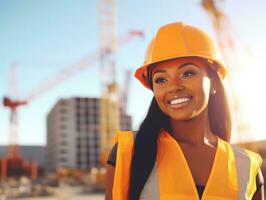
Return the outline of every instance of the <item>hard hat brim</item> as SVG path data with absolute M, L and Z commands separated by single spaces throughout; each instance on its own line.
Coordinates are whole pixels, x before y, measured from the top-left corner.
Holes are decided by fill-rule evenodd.
M 183 58 L 194 57 L 201 59 L 203 61 L 210 67 L 219 74 L 220 78 L 223 79 L 226 77 L 227 73 L 226 67 L 222 61 L 218 61 L 210 58 L 206 56 L 194 56 L 196 55 L 190 56 L 186 55 L 186 56 L 175 57 L 169 58 L 164 59 L 150 63 L 147 63 L 140 66 L 135 72 L 135 76 L 147 89 L 152 90 L 152 89 L 149 84 L 148 77 L 148 68 L 152 65 L 165 61 L 173 59 Z

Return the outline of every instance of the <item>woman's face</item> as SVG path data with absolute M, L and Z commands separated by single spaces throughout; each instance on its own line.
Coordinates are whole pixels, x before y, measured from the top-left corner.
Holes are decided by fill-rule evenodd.
M 194 117 L 199 115 L 206 107 L 208 103 L 209 97 L 210 92 L 214 84 L 208 76 L 206 66 L 203 62 L 196 58 L 180 58 L 159 63 L 153 68 L 152 73 L 152 79 L 153 89 L 154 95 L 161 110 L 167 115 L 171 118 L 175 120 L 186 120 Z

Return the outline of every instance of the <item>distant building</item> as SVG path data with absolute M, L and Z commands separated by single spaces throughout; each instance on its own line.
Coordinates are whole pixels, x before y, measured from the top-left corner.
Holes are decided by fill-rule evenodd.
M 59 168 L 89 169 L 99 166 L 99 150 L 100 140 L 99 142 L 100 134 L 99 127 L 100 119 L 100 100 L 97 98 L 71 98 L 67 99 L 60 99 L 52 109 L 47 117 L 47 140 L 46 163 L 46 168 L 48 172 L 53 172 Z M 131 117 L 121 113 L 121 130 L 131 130 L 132 126 Z
M 31 161 L 36 161 L 39 167 L 43 168 L 45 163 L 45 147 L 43 146 L 38 146 L 24 145 L 20 145 L 19 147 L 20 153 L 20 157 L 26 160 Z M 0 148 L 0 158 L 4 158 L 3 159 L 7 158 L 7 156 L 8 146 L 4 145 L 1 145 Z

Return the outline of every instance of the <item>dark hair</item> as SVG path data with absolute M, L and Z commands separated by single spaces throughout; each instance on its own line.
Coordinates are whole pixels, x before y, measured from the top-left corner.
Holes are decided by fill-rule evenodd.
M 218 136 L 224 140 L 230 143 L 231 135 L 232 122 L 231 117 L 231 109 L 229 103 L 227 94 L 221 79 L 216 71 L 207 66 L 207 70 L 209 77 L 213 78 L 216 84 L 216 94 L 214 95 L 210 95 L 208 105 L 208 111 L 210 127 L 213 133 Z
M 159 135 L 161 128 L 169 129 L 170 125 L 169 118 L 162 112 L 157 103 L 154 97 L 153 98 L 146 117 L 140 126 L 135 141 L 134 146 L 134 150 L 131 162 L 131 169 L 129 189 L 128 198 L 130 200 L 138 200 L 141 192 L 145 184 L 154 165 L 156 159 L 157 153 L 157 139 Z
M 170 121 L 168 116 L 162 112 L 157 103 L 154 97 L 153 98 L 147 114 L 140 127 L 134 143 L 134 149 L 131 164 L 130 178 L 128 196 L 128 200 L 139 200 L 140 195 L 143 188 L 154 166 L 156 160 L 157 152 L 157 139 L 160 133 L 160 129 L 163 128 L 170 131 Z M 231 134 L 231 119 L 230 110 L 226 93 L 221 79 L 217 73 L 209 67 L 207 67 L 207 71 L 209 76 L 215 80 L 217 86 L 215 95 L 210 95 L 208 106 L 208 110 L 210 126 L 213 133 L 223 139 L 229 142 Z

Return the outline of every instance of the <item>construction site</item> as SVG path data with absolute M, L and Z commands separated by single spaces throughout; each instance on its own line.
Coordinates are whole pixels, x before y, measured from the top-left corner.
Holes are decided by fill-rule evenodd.
M 131 67 L 123 68 L 117 54 L 123 55 L 123 51 L 128 46 L 132 47 L 129 57 L 139 50 L 138 44 L 145 42 L 151 39 L 150 33 L 135 24 L 129 25 L 130 29 L 120 35 L 118 34 L 120 19 L 119 14 L 120 4 L 128 5 L 116 0 L 99 0 L 94 2 L 96 6 L 93 19 L 99 28 L 95 31 L 98 38 L 96 50 L 78 60 L 50 73 L 45 80 L 35 84 L 30 82 L 29 92 L 19 92 L 21 81 L 26 79 L 29 83 L 32 77 L 23 77 L 20 61 L 12 62 L 7 68 L 8 73 L 7 82 L 3 85 L 9 87 L 8 91 L 1 93 L 2 105 L 5 110 L 4 114 L 8 114 L 8 126 L 6 123 L 8 138 L 7 142 L 0 140 L 0 199 L 86 199 L 103 200 L 106 187 L 106 162 L 110 151 L 114 144 L 114 138 L 117 130 L 136 130 L 143 117 L 142 114 L 136 121 L 134 113 L 144 113 L 148 110 L 139 110 L 134 105 L 134 101 L 139 101 L 139 105 L 151 96 L 142 98 L 142 93 L 137 92 L 132 95 L 132 85 L 135 80 L 133 72 L 142 60 L 137 63 L 130 63 Z M 187 5 L 193 5 L 204 17 L 217 43 L 223 58 L 228 66 L 230 73 L 227 80 L 228 87 L 231 88 L 229 96 L 232 101 L 232 107 L 234 115 L 235 125 L 233 129 L 236 134 L 232 137 L 234 143 L 260 154 L 262 158 L 266 160 L 266 137 L 261 136 L 258 140 L 251 137 L 252 125 L 243 112 L 243 103 L 241 98 L 238 94 L 238 74 L 244 70 L 238 58 L 240 48 L 246 54 L 245 41 L 241 40 L 232 24 L 236 23 L 237 19 L 232 22 L 225 8 L 224 4 L 230 4 L 230 0 L 210 0 L 192 1 Z M 48 109 L 44 110 L 45 115 L 41 116 L 45 134 L 43 145 L 41 143 L 28 145 L 23 141 L 21 145 L 20 138 L 26 138 L 19 133 L 25 127 L 34 127 L 35 123 L 19 126 L 27 121 L 22 118 L 27 117 L 26 113 L 40 101 L 42 97 L 51 93 L 57 88 L 68 90 L 65 83 L 73 78 L 77 79 L 86 73 L 87 82 L 80 84 L 67 84 L 77 88 L 84 88 L 88 91 L 96 88 L 98 95 L 81 95 L 73 94 L 48 96 L 52 99 Z M 35 137 L 36 129 L 24 131 L 29 133 L 28 137 Z M 263 175 L 266 174 L 266 166 L 264 162 L 261 168 Z M 98 73 L 94 75 L 88 71 L 95 69 Z M 98 80 L 92 84 L 89 83 L 94 77 Z M 182 6 L 182 1 L 177 1 L 176 5 Z M 266 131 L 261 130 L 258 134 L 262 135 Z M 34 117 L 38 118 L 39 113 L 34 113 Z M 158 27 L 157 22 L 151 26 Z M 129 110 L 129 102 L 133 105 Z M 1 134 L 4 129 L 0 126 Z M 24 114 L 18 115 L 22 110 Z M 193 16 L 197 19 L 197 13 Z M 179 16 L 178 20 L 184 20 Z M 171 22 L 178 19 L 171 19 Z M 43 73 L 40 68 L 39 73 Z

